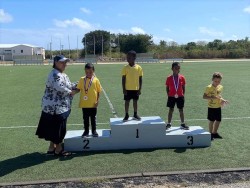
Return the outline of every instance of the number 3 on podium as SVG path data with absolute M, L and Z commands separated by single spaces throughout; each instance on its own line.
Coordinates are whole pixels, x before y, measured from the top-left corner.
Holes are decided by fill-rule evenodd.
M 193 140 L 194 142 L 193 137 L 194 136 L 188 136 L 187 139 L 187 145 L 193 145 Z

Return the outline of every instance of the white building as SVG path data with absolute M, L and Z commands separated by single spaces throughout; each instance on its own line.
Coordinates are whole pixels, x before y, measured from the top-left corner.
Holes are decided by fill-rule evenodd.
M 45 59 L 45 50 L 44 48 L 26 44 L 0 44 L 0 61 L 11 61 L 15 59 Z

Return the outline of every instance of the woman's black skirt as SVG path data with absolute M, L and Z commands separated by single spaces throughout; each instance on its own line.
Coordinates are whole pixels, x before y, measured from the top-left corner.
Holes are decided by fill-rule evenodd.
M 62 142 L 66 134 L 66 127 L 67 119 L 70 113 L 70 111 L 69 111 L 62 114 L 58 114 L 52 115 L 48 113 L 42 112 L 38 126 L 36 133 L 37 136 L 42 139 L 53 142 L 55 144 L 63 143 Z

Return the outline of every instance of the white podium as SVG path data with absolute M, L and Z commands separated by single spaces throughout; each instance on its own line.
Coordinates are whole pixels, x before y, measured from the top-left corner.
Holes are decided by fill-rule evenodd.
M 151 117 L 142 117 L 141 121 L 138 121 L 130 119 L 126 122 L 121 121 L 124 118 L 111 118 L 110 123 L 111 129 L 98 129 L 97 131 L 100 137 L 92 137 L 92 134 L 88 137 L 82 138 L 81 136 L 84 130 L 77 130 L 67 131 L 64 141 L 64 146 L 65 150 L 70 151 L 85 151 L 108 150 L 138 149 L 166 148 L 186 148 L 203 147 L 207 147 L 211 145 L 211 136 L 209 132 L 205 131 L 202 127 L 198 126 L 190 126 L 190 130 L 184 130 L 179 127 L 172 127 L 166 131 L 166 125 L 164 121 L 158 116 L 153 116 Z

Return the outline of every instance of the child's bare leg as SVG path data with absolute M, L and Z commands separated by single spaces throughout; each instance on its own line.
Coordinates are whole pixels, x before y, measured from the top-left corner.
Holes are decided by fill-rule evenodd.
M 125 103 L 125 113 L 128 114 L 129 109 L 129 105 L 130 101 L 128 100 L 126 100 Z
M 55 147 L 54 143 L 52 142 L 51 141 L 49 147 L 48 151 L 54 151 Z
M 133 100 L 133 104 L 134 112 L 137 113 L 137 107 L 138 109 L 137 100 Z
M 174 111 L 174 108 L 169 108 L 168 117 L 168 123 L 171 123 L 172 119 L 172 115 Z
M 179 109 L 180 116 L 181 122 L 182 123 L 184 123 L 184 113 L 183 108 L 181 109 Z
M 220 126 L 220 121 L 215 121 L 214 124 L 213 128 L 212 133 L 215 134 L 218 132 L 219 124 Z
M 212 133 L 213 133 L 214 123 L 214 121 L 209 121 L 208 124 L 209 132 Z

